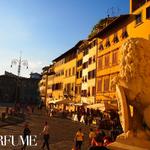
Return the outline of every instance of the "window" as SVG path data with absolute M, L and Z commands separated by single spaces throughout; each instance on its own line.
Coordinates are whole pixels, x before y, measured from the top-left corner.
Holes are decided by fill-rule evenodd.
M 81 86 L 79 86 L 78 89 L 79 94 L 81 94 Z
M 92 44 L 93 43 L 89 44 L 87 48 L 88 48 L 88 50 L 92 48 Z
M 108 92 L 109 90 L 109 77 L 106 77 L 104 80 L 104 92 Z
M 93 59 L 93 63 L 96 61 L 95 56 L 94 54 Z
M 71 69 L 69 69 L 69 76 L 71 76 Z
M 105 45 L 106 47 L 110 47 L 110 42 L 108 37 L 106 40 L 106 44 Z
M 89 45 L 89 49 L 90 49 L 96 46 L 97 44 L 97 40 L 95 40 Z
M 72 83 L 71 90 L 74 91 L 74 83 Z
M 71 84 L 69 83 L 67 84 L 66 85 L 66 92 L 69 93 L 70 93 L 71 89 Z
M 102 92 L 102 78 L 100 79 L 98 79 L 97 86 L 97 92 Z
M 91 70 L 93 71 L 89 71 L 88 74 L 88 79 L 92 79 L 95 78 L 95 70 Z
M 73 67 L 72 71 L 72 75 L 75 75 L 75 67 Z
M 80 72 L 80 79 L 82 76 L 82 69 Z
M 63 84 L 61 83 L 57 83 L 52 85 L 52 90 L 61 90 L 63 86 Z
M 84 52 L 83 56 L 84 54 L 84 56 L 88 54 L 88 49 L 85 49 Z
M 142 22 L 142 13 L 138 14 L 136 16 L 136 24 L 138 24 Z
M 87 82 L 87 76 L 85 76 L 85 80 L 83 81 Z
M 84 84 L 84 78 L 83 76 L 82 81 Z
M 61 75 L 64 75 L 64 70 L 61 70 Z
M 109 58 L 110 58 L 108 53 L 107 55 L 106 53 L 105 58 L 105 67 L 109 67 Z
M 90 57 L 89 60 L 89 66 L 92 62 L 92 57 Z
M 77 72 L 76 77 L 79 78 L 79 72 Z
M 67 69 L 65 75 L 67 78 L 68 74 Z
M 95 93 L 95 87 L 92 87 L 92 96 L 95 96 L 96 91 Z
M 148 0 L 132 0 L 132 12 L 139 8 L 147 2 L 145 1 L 150 1 Z
M 81 95 L 81 96 L 86 97 L 87 97 L 87 90 L 82 90 Z
M 118 50 L 114 50 L 116 51 L 113 51 L 112 56 L 112 65 L 114 65 L 118 64 Z
M 75 94 L 79 94 L 78 91 L 78 86 L 75 86 Z
M 119 41 L 117 34 L 114 34 L 113 42 L 116 43 L 120 42 Z
M 92 71 L 88 72 L 88 79 L 91 79 L 91 72 Z
M 99 46 L 99 50 L 104 50 L 104 49 L 102 42 Z
M 122 39 L 129 37 L 128 36 L 127 28 L 125 26 L 122 30 Z
M 80 85 L 75 87 L 77 88 L 75 89 L 76 93 L 77 94 L 81 94 L 81 86 Z
M 98 60 L 98 70 L 101 70 L 102 68 L 102 57 L 99 57 Z
M 82 70 L 80 71 L 78 71 L 76 75 L 77 78 L 82 78 Z
M 88 96 L 90 96 L 90 87 L 88 87 Z
M 147 7 L 146 10 L 146 19 L 150 19 L 150 7 Z
M 81 66 L 82 64 L 82 59 L 77 62 L 77 67 Z
M 88 66 L 88 62 L 84 62 L 86 63 L 83 63 L 83 69 L 86 69 Z

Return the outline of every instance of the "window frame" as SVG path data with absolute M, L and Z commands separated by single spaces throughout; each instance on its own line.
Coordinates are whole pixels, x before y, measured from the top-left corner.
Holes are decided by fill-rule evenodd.
M 136 26 L 142 23 L 142 11 L 140 12 L 137 14 L 136 14 L 135 18 L 135 22 Z M 138 16 L 140 16 L 140 20 L 136 20 L 138 19 Z
M 150 19 L 150 6 L 146 8 L 146 19 Z

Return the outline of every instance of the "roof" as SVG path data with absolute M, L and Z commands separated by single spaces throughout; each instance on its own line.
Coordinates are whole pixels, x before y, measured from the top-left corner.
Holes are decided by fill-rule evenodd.
M 41 69 L 44 71 L 48 70 L 49 66 L 45 66 Z
M 74 51 L 76 51 L 79 46 L 84 42 L 84 40 L 80 40 L 76 45 L 61 55 L 53 60 L 53 62 L 60 60 L 60 59 L 65 58 L 63 57 L 73 52 Z
M 98 37 L 102 35 L 109 30 L 113 28 L 111 27 L 114 27 L 118 25 L 119 23 L 120 25 L 120 22 L 126 21 L 130 16 L 131 18 L 131 14 L 124 14 L 126 15 L 121 15 L 115 19 L 114 18 L 114 22 L 113 20 L 110 24 L 107 25 L 109 26 L 107 26 L 99 32 L 94 36 L 92 37 L 94 38 Z

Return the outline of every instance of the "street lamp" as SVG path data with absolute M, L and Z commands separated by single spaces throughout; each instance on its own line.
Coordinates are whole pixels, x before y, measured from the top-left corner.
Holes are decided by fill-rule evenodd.
M 13 65 L 17 65 L 18 63 L 18 73 L 16 87 L 16 95 L 15 106 L 18 101 L 19 91 L 18 93 L 19 89 L 19 79 L 22 65 L 26 67 L 27 70 L 28 68 L 28 61 L 26 60 L 22 60 L 21 52 L 20 51 L 20 55 L 19 59 L 13 59 L 11 62 L 11 67 L 12 69 Z
M 20 51 L 20 55 L 19 59 L 13 59 L 11 62 L 11 67 L 12 69 L 13 65 L 17 65 L 18 63 L 18 78 L 20 75 L 21 69 L 21 65 L 25 66 L 27 70 L 28 68 L 28 61 L 26 60 L 22 60 L 21 53 Z

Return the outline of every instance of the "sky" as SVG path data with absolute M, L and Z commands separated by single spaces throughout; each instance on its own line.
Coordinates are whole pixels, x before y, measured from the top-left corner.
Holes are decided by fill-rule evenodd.
M 115 15 L 125 14 L 129 13 L 129 0 L 89 0 L 0 0 L 0 75 L 4 74 L 5 71 L 11 72 L 17 75 L 18 64 L 14 64 L 11 69 L 11 62 L 15 59 L 19 60 L 21 51 L 21 55 L 22 61 L 27 60 L 28 62 L 28 70 L 22 63 L 21 68 L 21 76 L 28 77 L 31 72 L 36 72 L 41 73 L 43 67 L 47 65 L 51 64 L 52 60 L 54 59 L 75 45 L 79 40 L 86 39 L 92 28 L 100 19 L 105 18 L 109 14 L 110 16 Z M 112 13 L 112 6 L 114 9 L 114 13 Z

